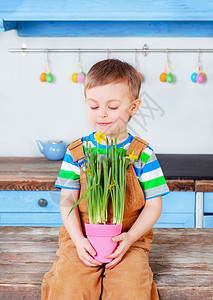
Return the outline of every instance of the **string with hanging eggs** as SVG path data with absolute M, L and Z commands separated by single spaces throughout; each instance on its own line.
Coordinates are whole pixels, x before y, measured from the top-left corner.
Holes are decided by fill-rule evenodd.
M 81 59 L 81 55 L 80 50 L 79 48 L 78 55 L 78 61 L 76 69 L 76 72 L 72 74 L 72 77 L 71 78 L 74 83 L 84 83 L 84 82 L 86 75 L 83 71 Z
M 165 82 L 167 81 L 168 83 L 172 83 L 174 78 L 173 77 L 172 73 L 171 75 L 170 64 L 168 56 L 168 49 L 167 51 L 167 60 L 165 65 L 164 72 L 160 74 L 160 77 L 159 78 L 161 82 Z
M 48 49 L 46 53 L 47 53 L 46 63 L 45 64 L 44 71 L 45 72 L 41 73 L 40 77 L 40 81 L 42 82 L 46 82 L 50 83 L 53 82 L 53 76 L 50 71 L 50 63 L 48 57 Z
M 200 54 L 200 50 L 199 48 L 198 55 L 198 73 L 194 72 L 191 76 L 191 80 L 193 83 L 197 83 L 201 84 L 201 83 L 205 82 L 206 78 L 206 74 L 203 72 L 202 71 L 201 65 Z

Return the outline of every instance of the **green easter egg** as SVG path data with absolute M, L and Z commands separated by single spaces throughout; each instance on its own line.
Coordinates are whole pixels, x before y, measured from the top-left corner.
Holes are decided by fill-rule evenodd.
M 48 73 L 46 76 L 46 81 L 50 83 L 53 81 L 53 78 L 52 74 Z
M 85 76 L 86 78 L 86 74 L 84 72 L 80 72 Z
M 166 80 L 167 82 L 172 83 L 173 81 L 173 75 L 169 73 L 168 75 L 167 73 Z

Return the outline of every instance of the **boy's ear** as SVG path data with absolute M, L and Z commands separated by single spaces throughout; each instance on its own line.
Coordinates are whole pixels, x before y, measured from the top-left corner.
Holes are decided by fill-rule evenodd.
M 133 116 L 137 111 L 139 107 L 142 103 L 142 100 L 139 98 L 135 100 L 134 101 L 132 104 L 130 111 L 130 115 Z

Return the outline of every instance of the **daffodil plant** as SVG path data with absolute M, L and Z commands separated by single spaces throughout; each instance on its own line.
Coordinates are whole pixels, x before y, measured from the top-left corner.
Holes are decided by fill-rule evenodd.
M 113 209 L 113 224 L 122 224 L 124 210 L 126 179 L 126 172 L 128 165 L 138 158 L 138 156 L 134 156 L 134 149 L 129 156 L 124 156 L 124 151 L 123 146 L 121 149 L 117 149 L 117 136 L 115 136 L 115 147 L 113 147 L 113 140 L 111 140 L 111 146 L 109 150 L 109 142 L 105 134 L 100 131 L 100 132 L 96 134 L 95 140 L 97 141 L 97 151 L 90 145 L 88 150 L 88 138 L 86 142 L 87 154 L 87 162 L 85 166 L 86 180 L 86 191 L 79 199 L 71 209 L 67 217 L 72 211 L 81 201 L 87 194 L 88 205 L 89 223 L 96 224 L 107 224 L 107 212 L 109 196 L 111 196 Z M 99 142 L 100 143 L 106 140 L 106 156 L 99 155 Z

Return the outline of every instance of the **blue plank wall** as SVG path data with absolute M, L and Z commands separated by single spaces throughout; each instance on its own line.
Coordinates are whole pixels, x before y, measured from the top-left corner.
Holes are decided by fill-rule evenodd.
M 55 0 L 50 1 L 38 0 L 9 0 L 11 1 L 0 0 L 0 30 L 4 31 L 12 29 L 17 29 L 18 36 L 52 36 L 57 37 L 62 36 L 66 37 L 85 36 L 99 36 L 124 37 L 145 36 L 158 37 L 162 36 L 173 37 L 213 37 L 213 6 L 212 1 L 184 0 L 169 1 L 167 0 L 152 0 L 148 1 L 142 0 L 116 0 L 100 1 L 95 0 L 91 1 L 85 0 L 80 1 L 72 0 L 61 1 Z

